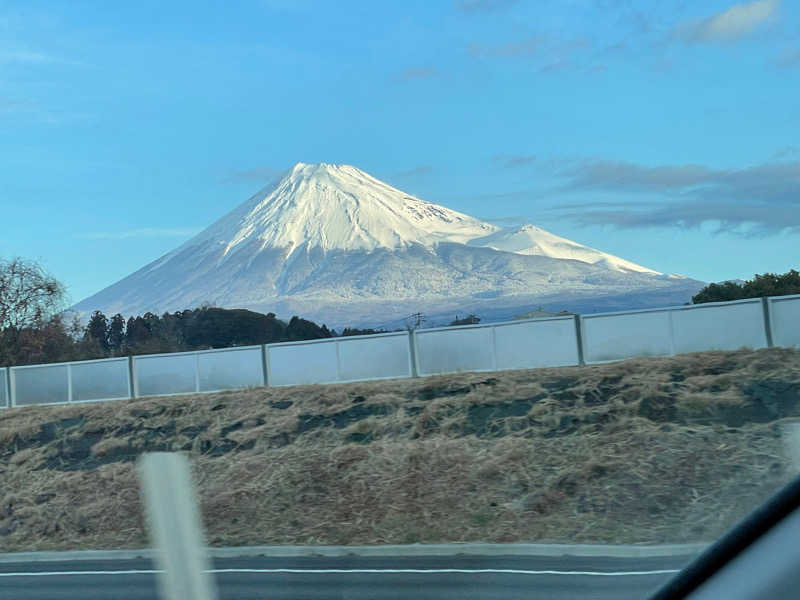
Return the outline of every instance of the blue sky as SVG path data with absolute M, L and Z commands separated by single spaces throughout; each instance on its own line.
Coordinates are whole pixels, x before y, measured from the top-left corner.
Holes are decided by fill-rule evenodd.
M 236 2 L 0 2 L 0 255 L 36 258 L 66 284 L 74 302 L 94 293 L 162 255 L 239 204 L 295 161 L 349 163 L 418 196 L 503 225 L 533 222 L 560 235 L 654 268 L 711 281 L 800 267 L 800 5 L 786 0 L 729 1 L 521 0 L 362 1 L 244 0 Z

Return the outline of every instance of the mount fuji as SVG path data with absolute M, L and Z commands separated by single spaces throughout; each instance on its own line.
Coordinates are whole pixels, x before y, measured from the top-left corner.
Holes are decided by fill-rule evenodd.
M 688 278 L 662 273 L 571 241 L 531 225 L 505 229 L 405 193 L 350 165 L 298 163 L 274 182 L 178 248 L 72 307 L 81 314 L 96 310 L 126 315 L 181 310 L 207 304 L 228 308 L 245 308 L 288 316 L 296 314 L 332 325 L 392 326 L 410 313 L 423 312 L 434 322 L 471 311 L 490 321 L 509 317 L 537 305 L 583 312 L 637 308 L 686 302 L 704 284 Z

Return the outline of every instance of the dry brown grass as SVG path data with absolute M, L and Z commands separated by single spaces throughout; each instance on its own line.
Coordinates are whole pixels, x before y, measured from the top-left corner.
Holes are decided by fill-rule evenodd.
M 0 551 L 146 546 L 133 460 L 146 450 L 181 450 L 191 455 L 210 541 L 214 545 L 277 544 L 365 544 L 462 541 L 543 541 L 652 543 L 708 540 L 718 535 L 786 480 L 788 473 L 781 450 L 780 425 L 787 419 L 800 418 L 800 351 L 775 349 L 640 359 L 599 366 L 460 375 L 340 385 L 258 389 L 216 394 L 66 406 L 12 409 L 0 413 Z

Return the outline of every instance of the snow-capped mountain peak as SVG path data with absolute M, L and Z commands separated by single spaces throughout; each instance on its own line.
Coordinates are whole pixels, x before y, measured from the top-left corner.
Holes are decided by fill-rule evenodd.
M 241 207 L 222 219 L 201 235 L 205 241 L 210 237 L 226 245 L 226 254 L 234 251 L 246 242 L 258 240 L 262 248 L 319 248 L 323 250 L 369 251 L 379 248 L 395 249 L 417 244 L 430 247 L 441 241 L 463 242 L 494 232 L 496 227 L 469 216 L 420 199 L 397 189 L 352 166 L 323 163 L 309 164 L 300 162 L 290 169 L 281 179 L 260 191 Z

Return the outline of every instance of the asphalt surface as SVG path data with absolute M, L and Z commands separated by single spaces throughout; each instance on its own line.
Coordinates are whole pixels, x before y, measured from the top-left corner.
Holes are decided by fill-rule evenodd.
M 393 557 L 298 557 L 294 558 L 252 557 L 214 559 L 213 564 L 220 600 L 305 599 L 316 600 L 459 599 L 608 599 L 645 598 L 691 560 L 692 556 L 637 558 L 508 556 Z M 132 560 L 0 563 L 0 598 L 19 600 L 158 600 L 155 566 L 149 559 Z

